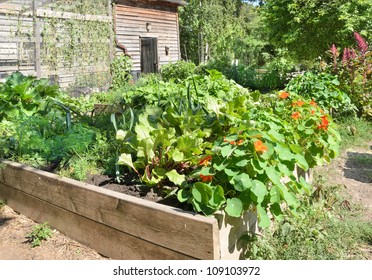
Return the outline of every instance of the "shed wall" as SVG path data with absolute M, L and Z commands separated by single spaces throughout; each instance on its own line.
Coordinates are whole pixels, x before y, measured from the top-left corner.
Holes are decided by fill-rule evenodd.
M 135 3 L 132 1 L 121 1 L 115 8 L 117 38 L 120 43 L 127 47 L 128 53 L 133 59 L 134 66 L 133 70 L 137 72 L 141 72 L 141 46 L 140 41 L 141 37 L 156 37 L 158 40 L 158 56 L 159 66 L 172 62 L 178 61 L 180 57 L 179 44 L 179 32 L 177 7 L 173 6 L 151 4 L 139 1 Z M 147 31 L 146 24 L 151 23 L 151 30 Z M 168 46 L 169 51 L 167 55 L 165 50 Z M 117 49 L 119 55 L 123 50 Z

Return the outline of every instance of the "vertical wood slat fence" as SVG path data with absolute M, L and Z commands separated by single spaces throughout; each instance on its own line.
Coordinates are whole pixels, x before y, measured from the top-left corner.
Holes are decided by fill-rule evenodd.
M 66 87 L 75 81 L 77 75 L 101 73 L 109 73 L 109 65 L 113 57 L 113 33 L 107 43 L 110 47 L 110 54 L 107 58 L 107 63 L 96 65 L 74 65 L 70 67 L 59 65 L 56 69 L 52 69 L 43 62 L 42 54 L 43 50 L 43 38 L 42 34 L 46 19 L 53 19 L 66 20 L 71 19 L 85 21 L 101 22 L 105 24 L 109 24 L 112 31 L 112 19 L 111 0 L 107 1 L 107 6 L 106 15 L 86 15 L 68 12 L 62 12 L 54 10 L 50 5 L 57 0 L 11 0 L 0 3 L 0 82 L 4 81 L 6 77 L 14 71 L 19 71 L 26 75 L 32 75 L 40 78 L 47 77 L 51 78 L 62 87 Z

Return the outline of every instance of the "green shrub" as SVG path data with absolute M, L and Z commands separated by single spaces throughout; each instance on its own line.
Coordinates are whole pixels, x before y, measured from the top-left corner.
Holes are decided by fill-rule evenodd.
M 53 86 L 49 84 L 49 80 L 45 79 L 37 79 L 31 76 L 26 76 L 19 72 L 14 72 L 6 79 L 5 83 L 0 83 L 0 121 L 7 117 L 8 120 L 16 118 L 21 115 L 24 116 L 30 116 L 36 114 L 43 115 L 48 111 L 48 107 L 53 103 L 53 98 L 57 97 L 61 95 L 57 86 Z
M 246 65 L 240 64 L 237 66 L 225 61 L 210 61 L 205 65 L 198 67 L 198 71 L 202 73 L 206 71 L 206 69 L 215 69 L 221 72 L 229 79 L 231 79 L 243 86 L 255 90 L 266 91 L 285 88 L 284 87 L 287 80 L 287 76 L 293 69 L 293 65 L 284 59 L 278 59 L 269 64 L 264 67 L 260 67 L 252 65 Z
M 177 83 L 182 81 L 193 74 L 196 68 L 195 64 L 191 62 L 182 61 L 178 61 L 178 62 L 165 65 L 164 64 L 161 68 L 161 75 L 164 81 L 168 81 L 172 80 Z
M 340 89 L 340 83 L 337 76 L 325 73 L 320 73 L 306 72 L 298 76 L 289 81 L 286 87 L 286 90 L 314 100 L 326 110 L 336 116 L 348 114 L 355 114 L 356 108 L 352 103 L 348 95 Z
M 334 44 L 329 51 L 332 55 L 332 63 L 328 64 L 326 68 L 330 73 L 337 74 L 341 83 L 340 88 L 349 94 L 353 104 L 357 107 L 359 116 L 372 120 L 372 54 L 366 40 L 358 33 L 354 31 L 354 35 L 357 45 L 355 48 L 344 48 L 341 57 L 339 51 Z
M 120 88 L 126 85 L 132 79 L 131 72 L 132 66 L 132 62 L 131 58 L 125 55 L 121 55 L 115 57 L 111 65 L 112 84 L 112 88 L 115 89 Z

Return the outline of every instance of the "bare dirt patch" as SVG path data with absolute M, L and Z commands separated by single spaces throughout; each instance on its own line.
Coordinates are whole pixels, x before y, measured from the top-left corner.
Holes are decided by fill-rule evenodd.
M 0 209 L 0 260 L 104 260 L 108 259 L 102 256 L 92 249 L 85 246 L 75 241 L 56 230 L 53 230 L 53 235 L 48 241 L 42 241 L 41 246 L 32 248 L 32 246 L 26 237 L 32 231 L 34 226 L 38 224 L 23 215 L 17 213 L 7 206 L 5 206 Z
M 322 172 L 327 174 L 330 182 L 328 183 L 343 185 L 350 195 L 352 202 L 357 205 L 360 205 L 364 208 L 363 213 L 363 219 L 372 222 L 372 141 L 368 146 L 348 149 L 328 166 L 322 167 L 323 171 Z

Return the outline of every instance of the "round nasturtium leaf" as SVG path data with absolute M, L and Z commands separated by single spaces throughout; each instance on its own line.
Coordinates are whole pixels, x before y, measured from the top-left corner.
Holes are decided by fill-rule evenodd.
M 225 212 L 230 216 L 235 217 L 239 217 L 242 215 L 243 209 L 243 204 L 241 200 L 237 198 L 230 198 L 232 199 L 228 199 L 226 203 Z

